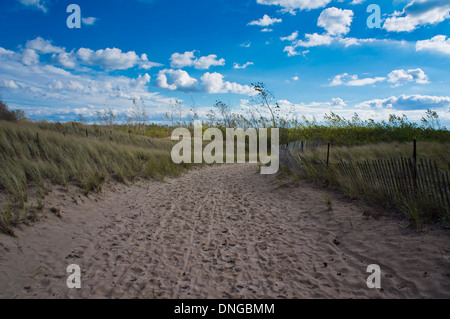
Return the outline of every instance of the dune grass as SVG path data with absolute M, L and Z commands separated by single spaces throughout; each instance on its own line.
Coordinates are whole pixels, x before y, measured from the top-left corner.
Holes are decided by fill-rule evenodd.
M 374 185 L 357 174 L 355 178 L 350 178 L 337 167 L 341 160 L 345 162 L 361 163 L 367 160 L 385 160 L 402 158 L 411 158 L 413 154 L 413 143 L 406 143 L 394 142 L 355 146 L 338 146 L 330 148 L 329 167 L 325 164 L 327 157 L 327 145 L 316 148 L 307 149 L 303 152 L 294 151 L 294 155 L 300 155 L 309 163 L 302 166 L 308 178 L 314 181 L 326 182 L 327 185 L 334 186 L 352 199 L 364 199 L 376 205 L 380 205 L 389 210 L 394 209 L 403 212 L 410 221 L 414 222 L 419 229 L 426 223 L 438 221 L 446 223 L 450 221 L 450 213 L 447 208 L 438 205 L 427 197 L 417 197 L 406 199 L 402 196 L 392 196 L 384 185 L 378 185 L 374 190 Z M 450 143 L 420 142 L 417 145 L 417 160 L 430 159 L 436 162 L 440 173 L 449 172 Z
M 0 122 L 0 231 L 12 233 L 12 228 L 30 219 L 34 220 L 43 208 L 42 202 L 52 185 L 67 187 L 71 184 L 79 186 L 86 194 L 100 191 L 104 182 L 112 177 L 118 181 L 133 180 L 137 178 L 155 178 L 160 179 L 166 176 L 176 176 L 186 169 L 188 165 L 177 165 L 172 162 L 170 154 L 173 144 L 171 140 L 160 140 L 123 133 L 96 126 L 85 126 L 78 123 L 58 124 L 18 122 Z

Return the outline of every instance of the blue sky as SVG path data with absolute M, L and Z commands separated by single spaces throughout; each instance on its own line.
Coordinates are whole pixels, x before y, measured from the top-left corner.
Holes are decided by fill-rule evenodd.
M 178 99 L 188 108 L 194 107 L 201 116 L 210 110 L 217 99 L 229 102 L 237 112 L 246 112 L 253 92 L 251 82 L 262 81 L 272 91 L 286 116 L 301 116 L 321 118 L 331 111 L 350 118 L 355 111 L 363 118 L 387 119 L 389 114 L 406 114 L 411 120 L 419 121 L 428 107 L 437 111 L 444 125 L 450 125 L 450 0 L 398 0 L 390 1 L 350 0 L 197 0 L 193 1 L 171 0 L 98 0 L 94 1 L 32 0 L 1 0 L 0 5 L 0 92 L 2 99 L 13 108 L 22 108 L 32 120 L 70 121 L 78 119 L 80 114 L 88 118 L 108 107 L 126 116 L 134 99 L 143 98 L 153 122 L 161 121 L 171 102 Z M 69 14 L 65 11 L 72 2 L 80 5 L 83 21 L 81 28 L 69 29 L 66 23 Z M 375 2 L 381 9 L 381 28 L 369 28 L 367 7 Z

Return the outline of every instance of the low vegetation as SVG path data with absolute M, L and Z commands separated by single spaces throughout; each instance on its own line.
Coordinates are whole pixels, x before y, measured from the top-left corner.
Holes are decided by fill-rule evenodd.
M 170 140 L 160 140 L 123 133 L 97 126 L 86 126 L 78 123 L 58 124 L 19 122 L 0 122 L 0 189 L 1 197 L 0 229 L 7 232 L 12 232 L 11 227 L 36 217 L 37 212 L 43 208 L 42 200 L 54 184 L 68 187 L 71 183 L 79 186 L 87 194 L 93 191 L 99 191 L 106 179 L 114 178 L 119 181 L 132 180 L 139 178 L 162 178 L 166 176 L 175 176 L 185 169 L 188 165 L 175 165 L 171 160 L 170 152 L 173 144 Z

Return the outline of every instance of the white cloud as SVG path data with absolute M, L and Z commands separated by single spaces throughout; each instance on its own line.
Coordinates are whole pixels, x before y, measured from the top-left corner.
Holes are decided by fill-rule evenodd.
M 44 12 L 45 14 L 48 10 L 47 7 L 45 5 L 45 1 L 41 0 L 19 0 L 19 2 L 26 6 L 34 7 Z
M 330 106 L 339 107 L 343 107 L 347 105 L 341 98 L 333 98 L 330 102 Z
M 25 65 L 30 66 L 30 65 L 34 65 L 39 63 L 39 56 L 34 49 L 24 49 L 22 52 L 21 62 Z
M 366 39 L 361 39 L 349 37 L 347 38 L 337 38 L 337 41 L 345 46 L 345 47 L 362 45 L 363 44 L 378 41 L 375 39 L 370 39 L 372 38 Z
M 92 17 L 88 17 L 86 18 L 82 18 L 82 20 L 83 24 L 90 25 L 94 25 L 97 19 L 98 18 Z
M 224 76 L 218 72 L 212 73 L 206 72 L 201 78 L 201 82 L 205 92 L 210 93 L 232 93 L 236 94 L 253 95 L 257 92 L 251 87 L 247 85 L 242 85 L 235 83 L 228 82 L 223 80 Z
M 169 98 L 162 97 L 157 93 L 150 93 L 147 86 L 151 79 L 148 74 L 142 74 L 135 78 L 131 78 L 124 76 L 112 76 L 102 71 L 80 66 L 73 64 L 78 61 L 76 51 L 69 53 L 62 49 L 52 45 L 49 41 L 39 39 L 35 41 L 29 41 L 25 46 L 20 46 L 16 52 L 0 48 L 0 85 L 4 99 L 8 101 L 11 108 L 20 108 L 26 111 L 27 115 L 34 119 L 46 119 L 71 120 L 75 118 L 74 109 L 82 110 L 88 104 L 96 106 L 93 112 L 103 109 L 105 101 L 112 105 L 116 105 L 122 112 L 126 112 L 126 107 L 132 99 L 144 98 L 149 105 L 155 106 L 164 106 Z M 66 68 L 75 68 L 76 75 L 55 65 L 60 65 Z M 40 55 L 48 54 L 49 58 L 39 60 Z M 47 107 L 43 108 L 41 103 L 45 103 Z M 61 109 L 60 105 L 68 106 Z
M 386 42 L 389 40 L 366 39 L 348 38 L 344 38 L 340 36 L 335 36 L 328 34 L 321 34 L 316 33 L 312 34 L 305 34 L 305 40 L 294 40 L 291 45 L 284 48 L 284 52 L 287 52 L 288 56 L 304 55 L 310 51 L 297 52 L 295 48 L 302 47 L 309 48 L 313 47 L 324 46 L 328 46 L 334 43 L 341 44 L 346 47 L 360 45 L 368 43 L 375 43 Z M 389 41 L 389 42 L 393 44 L 403 42 Z
M 262 27 L 267 27 L 275 24 L 276 23 L 281 23 L 282 21 L 282 19 L 274 18 L 272 18 L 266 14 L 261 19 L 253 21 L 247 24 L 251 26 L 254 25 Z
M 207 72 L 201 77 L 200 82 L 196 79 L 190 76 L 186 71 L 178 69 L 176 70 L 170 69 L 166 69 L 160 71 L 154 85 L 160 88 L 167 89 L 174 91 L 191 92 L 201 92 L 209 94 L 224 93 L 232 93 L 237 94 L 252 95 L 256 93 L 253 88 L 247 85 L 242 85 L 235 83 L 224 81 L 224 75 L 216 72 L 212 73 Z
M 23 83 L 13 80 L 3 80 L 3 87 L 14 90 L 18 89 L 24 86 Z
M 363 3 L 365 0 L 354 0 L 349 4 L 354 5 L 355 5 Z
M 378 82 L 382 82 L 386 80 L 386 78 L 384 77 L 367 78 L 361 79 L 356 75 L 351 76 L 347 73 L 345 73 L 335 76 L 332 81 L 329 85 L 332 86 L 337 86 L 341 85 L 350 86 L 359 86 L 372 85 Z
M 192 66 L 195 59 L 195 51 L 189 51 L 191 52 L 186 52 L 182 54 L 178 53 L 173 53 L 170 59 L 171 61 L 171 67 L 174 68 L 183 68 L 188 66 Z
M 298 56 L 301 55 L 306 56 L 306 54 L 310 52 L 309 50 L 301 51 L 302 52 L 296 51 L 296 48 L 292 46 L 286 46 L 283 51 L 283 52 L 287 52 L 287 56 L 290 57 Z
M 178 53 L 173 53 L 170 59 L 172 68 L 178 68 L 180 69 L 186 67 L 190 67 L 192 66 L 200 70 L 204 70 L 208 69 L 213 66 L 224 66 L 226 61 L 222 58 L 218 60 L 216 55 L 212 54 L 207 56 L 203 56 L 199 58 L 195 57 L 195 51 L 188 51 L 182 54 Z
M 400 86 L 404 84 L 405 83 L 411 82 L 415 82 L 419 84 L 425 84 L 429 83 L 429 81 L 428 77 L 424 72 L 422 69 L 418 68 L 418 69 L 403 70 L 403 69 L 399 70 L 395 70 L 388 74 L 388 81 L 396 86 Z
M 333 0 L 257 0 L 257 3 L 264 5 L 277 5 L 288 11 L 297 10 L 295 9 L 306 10 L 315 9 L 324 7 Z
M 111 76 L 91 70 L 86 74 L 75 74 L 49 64 L 42 63 L 38 60 L 31 65 L 22 64 L 23 52 L 11 54 L 11 52 L 0 48 L 0 85 L 5 97 L 14 101 L 20 101 L 20 105 L 16 105 L 13 101 L 9 106 L 16 107 L 26 110 L 27 116 L 41 119 L 58 114 L 62 116 L 73 116 L 68 119 L 74 119 L 74 109 L 81 109 L 89 104 L 97 106 L 97 110 L 104 108 L 105 101 L 122 108 L 134 98 L 144 98 L 150 105 L 164 105 L 165 98 L 156 93 L 149 93 L 147 86 L 151 78 L 147 73 L 135 78 L 130 78 L 123 76 Z M 52 107 L 43 108 L 38 103 L 43 103 Z M 68 105 L 64 109 L 60 108 L 61 104 Z M 36 52 L 31 49 L 24 49 L 30 52 Z
M 129 69 L 133 67 L 138 66 L 148 69 L 152 66 L 161 65 L 156 63 L 151 64 L 147 59 L 147 55 L 144 55 L 140 58 L 134 51 L 123 52 L 119 49 L 115 48 L 110 48 L 94 51 L 90 49 L 86 48 L 80 48 L 77 52 L 77 57 L 85 64 L 91 66 L 99 66 L 104 69 L 109 70 L 124 70 Z
M 410 32 L 421 26 L 428 25 L 434 25 L 442 22 L 445 20 L 450 18 L 450 4 L 448 1 L 434 0 L 414 0 L 405 6 L 402 12 L 395 12 L 391 17 L 386 19 L 383 28 L 390 32 Z
M 38 37 L 27 42 L 21 52 L 14 52 L 1 49 L 5 52 L 0 51 L 0 54 L 9 54 L 26 65 L 34 65 L 38 63 L 41 55 L 47 55 L 51 54 L 50 62 L 64 68 L 75 69 L 81 64 L 89 66 L 97 66 L 109 71 L 114 70 L 125 70 L 137 66 L 142 69 L 147 69 L 162 66 L 162 64 L 149 61 L 147 55 L 143 53 L 140 58 L 134 51 L 124 52 L 117 48 L 94 51 L 87 48 L 81 48 L 77 51 L 67 52 L 64 47 L 55 46 L 48 40 Z
M 240 47 L 249 48 L 250 47 L 252 43 L 251 42 L 248 42 L 240 44 Z
M 160 88 L 167 89 L 174 91 L 176 90 L 185 91 L 196 91 L 198 87 L 198 81 L 194 78 L 190 77 L 190 76 L 186 71 L 182 70 L 175 70 L 165 69 L 160 71 L 156 80 L 155 85 Z
M 298 40 L 294 41 L 293 46 L 294 48 L 299 47 L 308 47 L 306 48 L 325 45 L 329 45 L 333 42 L 334 38 L 331 36 L 326 34 L 322 35 L 315 33 L 313 34 L 305 34 L 305 36 L 306 40 Z
M 7 50 L 1 47 L 0 48 L 0 57 L 1 55 L 10 56 L 15 55 L 15 52 L 13 51 Z
M 422 69 L 418 68 L 416 69 L 411 69 L 407 70 L 401 69 L 392 71 L 385 77 L 376 77 L 370 78 L 370 77 L 361 79 L 356 75 L 350 75 L 346 73 L 341 74 L 334 77 L 329 85 L 330 86 L 337 86 L 341 85 L 350 86 L 359 86 L 372 85 L 381 82 L 387 81 L 393 84 L 394 88 L 410 82 L 414 82 L 418 84 L 425 84 L 429 83 L 428 77 Z
M 237 69 L 246 69 L 248 66 L 253 65 L 255 64 L 252 62 L 248 62 L 242 65 L 237 64 L 239 63 L 234 63 L 234 67 L 232 68 Z
M 333 7 L 332 8 L 328 8 L 323 11 L 320 15 L 318 21 L 318 26 L 323 27 L 330 35 L 337 36 L 347 34 L 350 30 L 350 26 L 353 20 L 353 16 L 354 14 L 352 10 L 344 10 Z
M 422 95 L 402 95 L 398 96 L 393 96 L 389 98 L 383 99 L 375 99 L 363 102 L 357 105 L 356 107 L 361 108 L 384 109 L 415 110 L 425 110 L 431 108 L 445 108 L 450 106 L 450 97 L 445 97 Z
M 207 56 L 203 56 L 199 58 L 194 61 L 194 67 L 197 69 L 202 70 L 206 70 L 210 68 L 212 66 L 223 66 L 225 65 L 225 61 L 222 57 L 221 59 L 217 60 L 217 55 L 212 54 Z
M 424 50 L 433 51 L 450 55 L 450 39 L 447 39 L 447 36 L 443 35 L 438 35 L 429 40 L 418 41 L 416 44 L 416 51 L 420 51 Z
M 154 62 L 149 61 L 148 58 L 147 54 L 142 54 L 141 57 L 141 59 L 139 63 L 139 67 L 146 70 L 155 67 L 159 67 L 163 66 L 162 64 Z
M 282 111 L 283 115 L 289 118 L 289 114 L 293 114 L 296 118 L 300 114 L 310 120 L 314 118 L 320 122 L 323 118 L 324 114 L 331 111 L 347 119 L 351 119 L 356 112 L 362 120 L 374 119 L 376 121 L 388 120 L 390 114 L 395 114 L 399 116 L 403 114 L 407 115 L 409 120 L 420 123 L 420 119 L 424 116 L 426 109 L 431 108 L 437 111 L 441 119 L 446 121 L 450 120 L 450 97 L 425 96 L 417 95 L 411 96 L 403 95 L 396 97 L 392 97 L 385 99 L 376 99 L 364 102 L 354 105 L 349 105 L 340 98 L 334 98 L 328 102 L 293 103 L 287 100 L 279 100 L 278 102 Z M 248 101 L 242 100 L 240 105 L 244 108 L 248 105 Z
M 63 53 L 53 55 L 52 58 L 53 63 L 54 63 L 68 69 L 74 69 L 76 66 L 76 56 L 72 53 L 63 52 Z
M 62 53 L 65 52 L 65 49 L 60 47 L 54 46 L 53 46 L 49 40 L 46 40 L 40 37 L 37 37 L 36 39 L 28 41 L 25 46 L 27 49 L 31 49 L 36 51 L 42 54 L 58 53 Z
M 281 37 L 280 40 L 283 41 L 293 41 L 297 39 L 299 34 L 298 31 L 296 31 L 294 32 L 290 35 L 286 37 Z

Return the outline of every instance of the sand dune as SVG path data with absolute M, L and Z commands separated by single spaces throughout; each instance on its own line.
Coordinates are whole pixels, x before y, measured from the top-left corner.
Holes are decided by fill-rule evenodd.
M 374 215 L 358 205 L 331 194 L 333 210 L 327 210 L 322 191 L 305 184 L 281 186 L 274 176 L 261 176 L 254 164 L 214 166 L 192 171 L 177 179 L 169 179 L 164 182 L 142 182 L 129 186 L 121 184 L 109 185 L 101 195 L 85 197 L 79 196 L 76 203 L 66 191 L 56 189 L 47 201 L 47 207 L 61 207 L 62 218 L 50 215 L 46 220 L 18 232 L 18 239 L 0 234 L 0 298 L 450 298 L 450 249 L 449 230 L 429 227 L 420 233 L 406 226 L 405 220 Z M 82 288 L 78 290 L 68 289 L 66 268 L 70 264 L 78 264 L 82 270 Z M 366 269 L 369 264 L 378 264 L 382 269 L 381 289 L 370 290 L 366 284 L 367 276 Z

